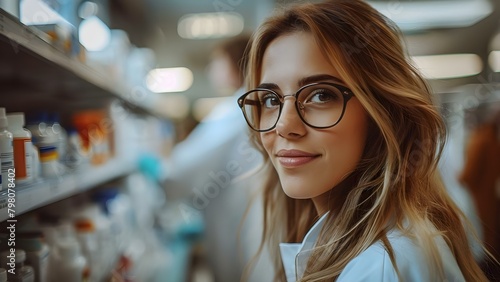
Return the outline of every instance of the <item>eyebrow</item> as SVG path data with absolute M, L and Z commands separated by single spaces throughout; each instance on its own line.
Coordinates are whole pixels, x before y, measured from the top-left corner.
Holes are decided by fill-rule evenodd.
M 341 79 L 331 75 L 325 74 L 317 74 L 319 75 L 315 75 L 303 78 L 299 80 L 299 86 L 301 86 L 312 83 L 324 81 L 332 81 L 343 84 L 343 82 Z
M 300 87 L 307 84 L 324 81 L 331 81 L 343 84 L 342 80 L 334 76 L 326 74 L 317 74 L 319 75 L 314 75 L 306 77 L 300 79 L 298 83 L 299 87 Z M 278 85 L 274 83 L 261 83 L 261 84 L 256 87 L 259 88 L 263 88 L 271 90 L 276 90 L 280 89 Z

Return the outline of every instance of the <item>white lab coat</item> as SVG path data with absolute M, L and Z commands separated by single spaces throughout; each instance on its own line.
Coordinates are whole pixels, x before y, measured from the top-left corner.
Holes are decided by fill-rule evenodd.
M 348 263 L 337 280 L 337 282 L 349 282 L 364 281 L 375 282 L 379 281 L 384 282 L 399 281 L 398 277 L 387 252 L 380 240 L 372 245 L 358 256 Z M 417 244 L 409 238 L 404 236 L 398 230 L 394 230 L 388 233 L 388 239 L 394 251 L 395 259 L 403 281 L 432 281 L 429 271 L 427 261 L 422 250 Z M 302 244 L 296 243 L 280 243 L 280 249 L 287 279 L 287 282 L 294 282 L 303 275 L 308 258 L 326 218 L 326 214 L 324 214 L 306 235 Z M 451 252 L 442 237 L 437 237 L 436 240 L 439 248 L 446 277 L 446 281 L 452 282 L 465 280 L 457 263 Z

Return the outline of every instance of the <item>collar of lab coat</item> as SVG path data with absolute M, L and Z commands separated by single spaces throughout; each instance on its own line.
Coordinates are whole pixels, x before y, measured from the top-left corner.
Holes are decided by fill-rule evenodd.
M 318 220 L 308 232 L 305 236 L 302 243 L 280 243 L 280 250 L 282 261 L 284 268 L 287 280 L 287 282 L 294 282 L 303 275 L 307 262 L 314 247 L 319 234 L 327 217 L 328 211 Z

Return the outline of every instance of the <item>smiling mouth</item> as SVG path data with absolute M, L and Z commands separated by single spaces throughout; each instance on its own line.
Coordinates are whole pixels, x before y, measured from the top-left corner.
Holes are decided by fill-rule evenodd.
M 313 154 L 297 150 L 280 150 L 276 155 L 277 158 L 279 162 L 283 167 L 288 168 L 295 168 L 307 164 L 321 156 L 317 154 Z

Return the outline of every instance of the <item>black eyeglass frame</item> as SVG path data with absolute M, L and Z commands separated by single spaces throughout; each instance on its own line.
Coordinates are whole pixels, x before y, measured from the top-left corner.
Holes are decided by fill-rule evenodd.
M 301 119 L 304 123 L 310 127 L 318 129 L 323 129 L 330 128 L 338 124 L 342 119 L 345 113 L 347 103 L 354 95 L 352 91 L 348 88 L 344 86 L 335 83 L 327 82 L 317 82 L 302 86 L 294 94 L 290 95 L 279 95 L 276 91 L 264 88 L 257 88 L 249 91 L 239 97 L 237 101 L 239 106 L 243 113 L 245 120 L 251 129 L 258 132 L 265 132 L 273 130 L 276 126 L 279 120 L 283 108 L 284 102 L 285 97 L 294 96 L 295 98 L 295 106 L 298 114 Z M 341 114 L 338 120 L 334 124 L 327 126 L 316 126 L 312 125 L 305 120 L 301 113 L 301 110 L 299 104 L 301 104 L 298 99 L 298 95 L 305 89 L 316 85 L 327 85 L 332 86 L 338 89 L 344 97 L 343 102 L 343 106 Z M 273 126 L 268 129 L 258 129 L 254 128 L 248 120 L 244 107 L 245 106 L 244 102 L 246 97 L 250 94 L 257 91 L 266 91 L 271 93 L 277 96 L 280 102 L 279 112 L 276 121 Z

